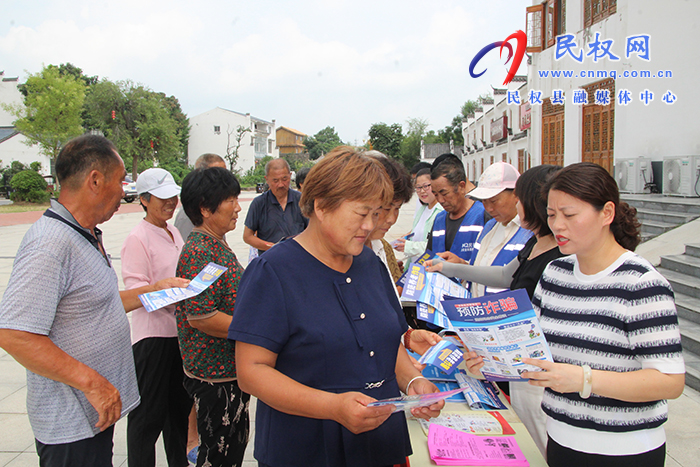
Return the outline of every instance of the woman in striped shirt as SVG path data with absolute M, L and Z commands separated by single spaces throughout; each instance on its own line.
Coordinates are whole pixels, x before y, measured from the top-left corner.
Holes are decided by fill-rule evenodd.
M 685 370 L 673 293 L 669 284 L 646 260 L 632 252 L 639 243 L 639 224 L 636 219 L 636 210 L 620 200 L 616 182 L 602 167 L 591 163 L 580 163 L 566 167 L 543 187 L 548 196 L 548 222 L 562 253 L 568 255 L 549 264 L 538 284 L 532 303 L 541 316 L 541 325 L 551 349 L 555 363 L 529 359 L 523 361 L 539 367 L 544 371 L 524 373 L 531 385 L 546 387 L 542 405 L 547 417 L 548 446 L 547 455 L 549 466 L 663 466 L 665 458 L 665 436 L 662 425 L 667 419 L 667 399 L 678 398 L 683 391 Z

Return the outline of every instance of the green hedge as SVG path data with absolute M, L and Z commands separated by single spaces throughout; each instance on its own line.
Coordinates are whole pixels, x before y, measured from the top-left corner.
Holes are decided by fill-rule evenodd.
M 11 201 L 27 201 L 35 203 L 45 203 L 51 197 L 47 191 L 47 182 L 40 174 L 33 170 L 25 170 L 14 175 L 11 180 L 10 185 L 13 191 L 10 197 Z

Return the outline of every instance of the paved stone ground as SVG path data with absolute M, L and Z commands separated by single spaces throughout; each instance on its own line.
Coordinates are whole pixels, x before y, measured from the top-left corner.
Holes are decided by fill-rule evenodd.
M 24 369 L 0 348 L 0 466 L 22 467 L 38 465 L 33 437 L 26 413 L 26 378 Z M 668 439 L 666 466 L 671 467 L 697 467 L 700 455 L 700 393 L 687 387 L 679 399 L 669 402 L 670 410 L 669 422 L 665 425 Z M 108 253 L 112 255 L 114 266 L 119 276 L 121 272 L 120 249 L 125 237 L 143 217 L 140 206 L 123 204 L 118 214 L 101 226 L 104 233 L 105 246 Z M 23 236 L 31 224 L 21 224 L 4 218 L 12 214 L 0 214 L 0 294 L 4 293 L 10 275 L 15 254 Z M 243 210 L 240 214 L 238 228 L 227 235 L 227 240 L 243 266 L 248 264 L 248 247 L 242 240 L 243 221 L 249 205 L 255 194 L 243 192 L 240 199 Z M 410 231 L 415 205 L 412 200 L 403 207 L 397 223 L 387 235 L 387 240 L 392 240 Z M 126 421 L 117 422 L 115 433 L 114 466 L 126 466 Z M 685 231 L 674 234 L 673 243 L 677 245 L 694 241 L 698 229 L 680 229 Z M 246 453 L 244 465 L 250 467 L 257 465 L 252 456 L 252 437 Z M 157 450 L 157 466 L 167 466 L 162 445 Z M 643 256 L 654 256 L 654 245 L 645 245 Z M 34 213 L 24 222 L 32 222 L 42 213 Z M 660 246 L 667 242 L 661 236 L 656 241 Z M 251 415 L 254 421 L 255 411 L 252 406 Z

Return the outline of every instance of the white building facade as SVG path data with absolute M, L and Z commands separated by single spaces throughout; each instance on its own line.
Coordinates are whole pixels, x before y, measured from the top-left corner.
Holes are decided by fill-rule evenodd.
M 528 98 L 531 91 L 541 92 L 542 104 L 530 103 L 532 124 L 529 141 L 529 151 L 535 164 L 548 163 L 563 165 L 584 161 L 600 164 L 614 174 L 622 191 L 643 192 L 646 182 L 654 181 L 664 192 L 675 183 L 664 161 L 700 154 L 700 133 L 694 120 L 700 91 L 695 83 L 700 54 L 697 47 L 688 45 L 688 37 L 700 26 L 700 2 L 640 0 L 548 0 L 542 4 L 536 1 L 527 10 L 528 53 L 532 55 L 528 70 Z M 640 183 L 629 185 L 621 183 L 628 167 L 634 167 Z M 697 157 L 686 176 L 700 169 Z M 551 101 L 557 94 L 563 97 L 563 105 Z M 603 101 L 609 95 L 609 104 Z
M 39 144 L 31 147 L 26 145 L 27 138 L 16 130 L 13 123 L 17 118 L 5 110 L 0 105 L 0 159 L 3 168 L 11 165 L 12 161 L 18 161 L 28 167 L 31 163 L 36 161 L 41 163 L 41 175 L 50 175 L 50 159 L 40 152 Z M 4 76 L 4 72 L 0 70 L 0 103 L 12 105 L 23 105 L 23 97 L 18 88 L 19 82 L 17 77 L 8 77 Z
M 225 158 L 227 151 L 233 151 L 237 145 L 236 136 L 236 129 L 241 126 L 250 130 L 244 134 L 239 151 L 239 157 L 235 169 L 242 175 L 251 168 L 255 166 L 256 162 L 267 156 L 279 158 L 279 151 L 276 145 L 276 135 L 275 120 L 267 121 L 245 114 L 218 107 L 209 111 L 190 118 L 190 134 L 188 148 L 188 162 L 191 166 L 202 153 L 215 153 Z
M 525 129 L 526 138 L 518 146 L 524 157 L 522 165 L 518 154 L 516 167 L 523 169 L 543 163 L 565 165 L 583 161 L 595 162 L 615 176 L 622 191 L 646 193 L 653 187 L 664 191 L 677 186 L 680 176 L 688 188 L 700 175 L 700 147 L 700 136 L 695 119 L 700 90 L 695 83 L 700 59 L 700 50 L 688 43 L 688 37 L 700 26 L 700 2 L 639 0 L 534 0 L 524 13 L 528 43 L 528 71 L 526 84 L 511 82 L 508 91 L 517 85 L 520 105 L 494 95 L 494 110 L 488 106 L 464 123 L 465 161 L 478 178 L 481 161 L 486 168 L 492 160 L 511 159 L 511 150 L 501 152 L 497 141 L 493 149 L 489 148 L 489 130 L 496 117 L 512 113 L 510 143 L 515 138 L 517 127 Z M 627 186 L 623 177 L 631 167 L 637 182 Z M 682 190 L 666 194 L 693 196 L 698 195 Z M 671 171 L 671 163 L 680 161 L 680 171 Z M 516 114 L 522 122 L 513 122 Z
M 464 152 L 463 161 L 468 180 L 477 181 L 486 168 L 495 162 L 503 161 L 514 165 L 521 173 L 532 165 L 528 147 L 529 119 L 526 119 L 526 110 L 517 104 L 508 105 L 508 93 L 511 93 L 510 101 L 519 100 L 522 104 L 526 95 L 526 76 L 515 76 L 506 89 L 493 89 L 491 98 L 484 101 L 474 114 L 463 120 Z M 518 95 L 518 99 L 514 99 L 514 95 Z

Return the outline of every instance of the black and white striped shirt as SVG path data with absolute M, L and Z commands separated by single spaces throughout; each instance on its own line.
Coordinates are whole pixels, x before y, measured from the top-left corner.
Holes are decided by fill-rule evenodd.
M 626 252 L 605 270 L 593 275 L 581 274 L 575 254 L 553 261 L 545 270 L 533 297 L 534 309 L 541 314 L 541 325 L 555 361 L 577 365 L 588 364 L 593 369 L 622 372 L 651 368 L 669 374 L 685 373 L 673 291 L 669 284 L 648 261 L 631 252 Z M 547 432 L 558 443 L 579 451 L 613 455 L 634 454 L 654 449 L 666 441 L 662 426 L 667 419 L 667 404 L 665 400 L 640 403 L 632 403 L 593 395 L 588 399 L 582 399 L 577 392 L 562 394 L 546 389 L 542 406 L 548 417 Z

